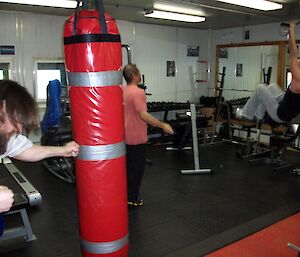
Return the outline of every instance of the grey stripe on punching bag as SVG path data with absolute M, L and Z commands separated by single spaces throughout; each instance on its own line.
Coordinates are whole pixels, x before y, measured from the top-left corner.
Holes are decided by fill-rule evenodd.
M 126 153 L 126 149 L 125 144 L 122 140 L 122 142 L 114 144 L 97 146 L 91 146 L 81 145 L 79 151 L 77 158 L 81 160 L 93 161 L 104 160 L 108 160 L 118 158 L 125 155 Z
M 116 241 L 114 241 L 101 243 L 89 242 L 85 240 L 81 239 L 81 245 L 83 249 L 84 250 L 92 254 L 108 254 L 113 253 L 121 249 L 126 245 L 127 245 L 129 241 L 128 239 L 128 235 Z
M 71 86 L 92 87 L 98 87 L 109 86 L 118 85 L 122 84 L 122 71 L 105 71 L 101 72 L 68 72 L 68 85 Z

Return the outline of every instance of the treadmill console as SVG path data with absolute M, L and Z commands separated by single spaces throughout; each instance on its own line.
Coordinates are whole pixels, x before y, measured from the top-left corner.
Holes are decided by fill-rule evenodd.
M 41 203 L 42 199 L 42 197 L 40 193 L 35 188 L 27 179 L 21 172 L 11 161 L 9 158 L 4 158 L 2 161 L 4 165 L 10 174 L 16 181 L 23 190 L 25 193 L 28 199 L 30 207 Z

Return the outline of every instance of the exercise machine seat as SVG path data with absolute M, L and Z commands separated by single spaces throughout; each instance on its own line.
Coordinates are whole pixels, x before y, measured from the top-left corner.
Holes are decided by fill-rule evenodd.
M 64 112 L 67 108 L 62 108 L 61 93 L 61 83 L 57 80 L 53 80 L 48 83 L 47 89 L 47 102 L 45 114 L 41 123 L 42 136 L 41 139 L 41 145 L 59 146 L 63 145 L 68 142 L 73 140 L 72 133 L 71 120 L 69 115 Z M 66 182 L 71 183 L 75 183 L 74 164 L 73 158 L 61 157 L 52 157 L 42 161 L 42 163 L 46 168 L 46 169 L 59 178 Z

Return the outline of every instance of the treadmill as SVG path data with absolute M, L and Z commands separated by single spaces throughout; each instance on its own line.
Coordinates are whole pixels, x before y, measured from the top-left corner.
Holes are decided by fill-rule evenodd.
M 14 202 L 12 208 L 7 212 L 3 213 L 5 222 L 6 216 L 15 215 L 20 215 L 23 224 L 17 227 L 6 229 L 5 227 L 2 235 L 0 238 L 0 243 L 5 242 L 8 240 L 14 239 L 22 237 L 28 242 L 35 240 L 36 238 L 32 231 L 31 225 L 28 217 L 26 209 L 31 206 L 34 206 L 40 204 L 42 200 L 42 196 L 21 172 L 11 161 L 9 158 L 4 158 L 0 164 L 0 185 L 4 185 L 11 189 L 14 193 Z

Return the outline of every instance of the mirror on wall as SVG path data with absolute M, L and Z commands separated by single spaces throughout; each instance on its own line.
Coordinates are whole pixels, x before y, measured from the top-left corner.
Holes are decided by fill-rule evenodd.
M 222 72 L 224 66 L 226 69 L 223 87 L 224 89 L 222 94 L 226 101 L 229 100 L 249 97 L 258 85 L 262 83 L 275 83 L 280 84 L 278 72 L 281 72 L 280 57 L 281 46 L 279 42 L 275 42 L 271 43 L 261 43 L 230 45 L 217 45 L 216 64 L 216 75 Z M 219 85 L 216 80 L 216 89 Z M 221 74 L 217 77 L 220 78 Z

